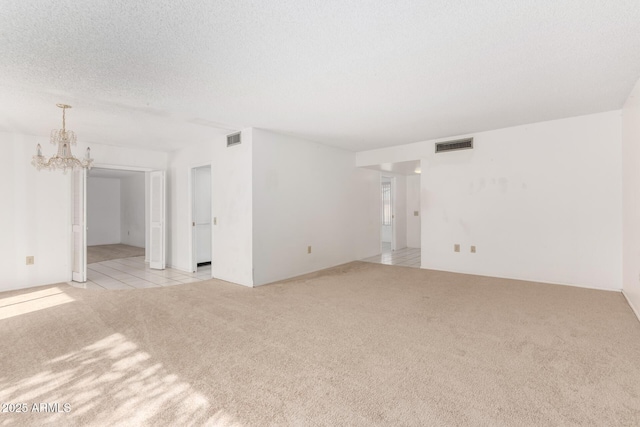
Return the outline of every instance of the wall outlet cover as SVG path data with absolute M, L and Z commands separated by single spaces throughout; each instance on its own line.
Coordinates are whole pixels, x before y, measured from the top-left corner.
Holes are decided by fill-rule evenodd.
M 310 246 L 308 246 L 307 253 L 310 254 L 312 253 L 312 247 Z
M 454 247 L 454 252 L 460 252 L 460 244 L 455 244 Z
M 473 244 L 470 248 L 470 252 L 472 253 L 476 253 L 476 246 L 474 245 Z
M 27 256 L 26 259 L 26 265 L 33 265 L 35 263 L 34 256 Z
M 414 216 L 419 216 L 419 211 L 414 211 Z

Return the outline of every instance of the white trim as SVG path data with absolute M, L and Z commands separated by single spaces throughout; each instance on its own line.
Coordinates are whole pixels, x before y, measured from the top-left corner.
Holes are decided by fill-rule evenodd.
M 150 172 L 156 170 L 156 169 L 142 167 L 126 166 L 122 165 L 102 164 L 95 164 L 91 167 L 93 168 L 104 169 L 109 169 L 122 170 L 131 171 Z
M 195 246 L 195 241 L 193 237 L 195 231 L 192 223 L 194 219 L 193 205 L 195 200 L 194 197 L 194 190 L 193 180 L 196 169 L 205 167 L 209 167 L 211 172 L 211 183 L 210 188 L 213 189 L 213 164 L 210 162 L 195 163 L 190 166 L 188 177 L 188 201 L 189 223 L 189 260 L 190 270 L 195 269 L 193 272 L 197 272 L 197 264 Z M 214 228 L 213 219 L 210 217 L 211 231 L 211 255 L 213 259 L 213 236 Z M 213 214 L 213 204 L 212 193 L 210 199 Z M 213 277 L 213 267 L 212 269 L 212 279 Z
M 194 179 L 195 169 L 200 166 L 192 166 L 189 168 L 188 179 L 188 187 L 187 192 L 188 200 L 187 204 L 188 208 L 189 231 L 188 235 L 189 249 L 189 271 L 192 273 L 197 272 L 197 264 L 195 261 L 195 247 L 194 230 L 193 221 L 194 211 L 193 207 L 194 201 Z
M 212 163 L 211 161 L 208 161 L 204 162 L 200 162 L 192 163 L 190 166 L 191 169 L 196 168 L 209 166 L 212 167 Z
M 622 293 L 627 302 L 639 321 L 640 321 L 640 311 L 634 307 L 634 306 L 631 301 L 623 290 L 622 289 Z
M 71 188 L 72 197 L 71 230 L 72 263 L 71 270 L 71 280 L 74 282 L 83 283 L 87 281 L 87 187 L 88 181 L 86 168 L 72 171 Z M 74 268 L 77 261 L 77 270 Z M 76 248 L 76 242 L 80 245 Z
M 450 273 L 459 274 L 489 278 L 500 279 L 514 280 L 533 283 L 537 283 L 553 285 L 566 286 L 587 289 L 616 292 L 622 292 L 622 289 L 618 288 L 609 288 L 589 286 L 574 284 L 557 282 L 553 282 L 541 280 L 522 278 L 503 276 L 494 276 L 486 275 L 475 273 L 447 270 L 425 267 L 421 265 L 420 269 L 437 271 Z
M 166 266 L 167 223 L 166 200 L 167 191 L 166 186 L 166 171 L 162 170 L 150 171 L 150 203 L 150 236 L 149 247 L 150 257 L 149 268 L 157 270 L 164 270 Z M 154 189 L 160 188 L 155 199 L 154 197 Z M 154 255 L 154 249 L 157 249 L 157 259 Z M 156 231 L 156 238 L 154 241 L 154 231 Z

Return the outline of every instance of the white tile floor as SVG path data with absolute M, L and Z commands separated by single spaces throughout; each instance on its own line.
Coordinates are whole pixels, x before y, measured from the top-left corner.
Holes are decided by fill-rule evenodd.
M 421 248 L 405 248 L 394 251 L 391 251 L 389 244 L 385 247 L 383 246 L 381 254 L 361 260 L 362 261 L 390 265 L 402 266 L 420 268 L 421 260 Z
M 211 265 L 199 267 L 197 273 L 190 273 L 168 268 L 164 270 L 151 270 L 148 264 L 144 262 L 144 256 L 104 261 L 87 265 L 87 283 L 69 282 L 70 285 L 80 288 L 102 290 L 127 289 L 171 286 L 211 279 Z

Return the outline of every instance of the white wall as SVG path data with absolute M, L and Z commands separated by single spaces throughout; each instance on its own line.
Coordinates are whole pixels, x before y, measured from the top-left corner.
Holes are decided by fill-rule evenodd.
M 407 247 L 407 241 L 406 202 L 406 176 L 402 175 L 395 175 L 395 187 L 394 210 L 395 232 L 396 230 L 395 241 L 396 244 L 395 249 L 402 249 Z
M 353 175 L 353 188 L 351 198 L 354 206 L 350 220 L 353 237 L 352 242 L 353 248 L 355 254 L 354 259 L 357 260 L 367 258 L 376 255 L 380 253 L 380 224 L 381 218 L 380 185 L 381 173 L 374 170 L 359 168 L 355 168 Z
M 407 247 L 412 248 L 421 248 L 421 242 L 420 197 L 420 175 L 410 175 L 406 177 L 406 231 Z M 413 215 L 416 210 L 418 212 L 418 216 Z
M 70 196 L 71 184 L 69 173 L 42 171 L 38 172 L 30 163 L 38 142 L 45 148 L 50 147 L 47 138 L 0 132 L 0 142 L 3 154 L 0 158 L 0 179 L 3 184 L 0 188 L 0 278 L 0 291 L 23 288 L 71 280 L 70 224 L 71 200 Z M 25 262 L 26 256 L 35 256 L 35 264 L 27 266 Z
M 208 143 L 185 148 L 169 154 L 169 213 L 170 235 L 168 251 L 169 266 L 185 270 L 190 270 L 191 248 L 189 185 L 190 168 L 211 163 L 213 214 L 218 224 L 213 226 L 213 274 L 216 278 L 248 286 L 258 285 L 366 257 L 380 253 L 380 172 L 356 169 L 352 153 L 262 130 L 248 129 L 242 131 L 242 144 L 226 148 L 226 138 L 221 136 Z M 307 255 L 307 245 L 312 245 L 312 254 Z
M 640 79 L 627 100 L 622 111 L 622 150 L 623 192 L 623 283 L 624 293 L 640 319 Z
M 621 175 L 621 111 L 602 113 L 473 134 L 475 149 L 443 154 L 434 154 L 434 141 L 427 141 L 396 147 L 357 153 L 357 166 L 422 159 L 421 192 L 421 223 L 422 267 L 434 269 L 608 289 L 621 289 L 622 208 Z M 452 246 L 456 243 L 462 244 L 462 253 L 455 253 Z M 477 245 L 477 254 L 469 253 L 469 245 Z
M 117 178 L 92 177 L 90 175 L 87 179 L 87 246 L 116 244 L 121 242 L 121 181 Z
M 120 217 L 121 221 L 120 227 L 121 233 L 121 243 L 128 245 L 139 247 L 145 247 L 145 204 L 145 172 L 136 172 L 134 175 L 120 179 L 121 207 Z
M 380 179 L 378 175 L 355 170 L 355 153 L 259 129 L 253 129 L 253 172 L 254 176 L 253 205 L 253 240 L 254 284 L 259 285 L 352 261 L 358 253 L 371 251 L 362 246 L 356 247 L 357 232 L 361 230 L 371 233 L 375 238 L 377 247 L 371 255 L 379 252 L 380 203 Z M 361 192 L 375 196 L 375 207 L 367 213 L 368 204 L 359 205 L 355 196 Z M 361 219 L 368 223 L 372 214 L 375 220 L 373 229 L 355 227 Z M 374 192 L 368 192 L 373 177 L 377 178 Z M 312 246 L 312 254 L 307 253 L 308 246 Z
M 159 151 L 131 148 L 125 148 L 93 143 L 89 144 L 78 141 L 78 148 L 73 151 L 81 154 L 85 151 L 87 146 L 91 146 L 91 154 L 94 159 L 94 167 L 112 167 L 125 169 L 130 168 L 135 169 L 139 168 L 157 170 L 163 170 L 167 167 L 168 153 Z
M 242 144 L 226 148 L 226 140 L 224 136 L 213 141 L 212 186 L 212 193 L 213 215 L 217 220 L 217 225 L 213 225 L 213 259 L 212 268 L 214 277 L 247 286 L 253 286 L 253 225 L 252 221 L 253 211 L 253 171 L 252 162 L 253 133 L 251 129 L 242 130 Z
M 71 205 L 71 174 L 58 171 L 37 171 L 30 163 L 37 143 L 41 143 L 45 155 L 53 155 L 53 148 L 47 138 L 0 132 L 0 141 L 5 155 L 0 158 L 0 179 L 7 184 L 0 188 L 0 257 L 0 291 L 63 282 L 71 280 L 71 247 L 70 243 Z M 97 163 L 164 168 L 166 163 L 166 154 L 147 150 L 123 149 L 91 143 L 93 157 Z M 28 267 L 25 263 L 25 256 L 35 256 L 35 264 Z M 80 142 L 74 152 L 82 153 L 87 145 Z
M 168 196 L 167 204 L 169 213 L 167 219 L 168 227 L 167 232 L 169 237 L 167 243 L 167 263 L 170 267 L 186 271 L 192 271 L 191 199 L 191 168 L 213 163 L 213 146 L 217 144 L 225 144 L 225 136 L 221 135 L 212 140 L 188 146 L 182 149 L 169 154 L 169 164 L 167 176 Z

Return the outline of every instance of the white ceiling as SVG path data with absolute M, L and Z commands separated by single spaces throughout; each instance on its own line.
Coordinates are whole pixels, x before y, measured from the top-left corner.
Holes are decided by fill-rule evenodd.
M 265 128 L 356 151 L 620 108 L 640 74 L 640 0 L 435 1 L 409 0 L 405 2 L 309 0 L 250 1 L 230 0 L 80 1 L 0 0 L 0 130 L 45 135 L 60 124 L 60 111 L 54 105 L 61 102 L 75 106 L 67 115 L 68 124 L 82 141 L 169 150 L 248 126 Z

